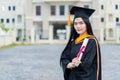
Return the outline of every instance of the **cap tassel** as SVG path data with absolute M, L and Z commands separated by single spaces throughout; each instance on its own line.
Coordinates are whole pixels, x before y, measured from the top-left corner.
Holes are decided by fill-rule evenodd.
M 68 20 L 67 24 L 70 28 L 71 24 L 70 13 L 69 11 L 68 14 Z

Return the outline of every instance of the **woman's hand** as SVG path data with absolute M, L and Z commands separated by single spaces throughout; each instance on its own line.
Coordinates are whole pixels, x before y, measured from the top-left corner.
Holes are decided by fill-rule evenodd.
M 68 62 L 67 68 L 71 69 L 75 67 L 75 66 L 71 61 L 69 64 Z
M 75 58 L 71 61 L 73 62 L 68 63 L 67 68 L 71 69 L 79 66 L 82 62 L 80 61 L 76 58 Z
M 79 60 L 78 60 L 77 56 L 76 58 L 73 58 L 72 63 L 76 66 L 74 67 L 78 67 L 82 62 Z

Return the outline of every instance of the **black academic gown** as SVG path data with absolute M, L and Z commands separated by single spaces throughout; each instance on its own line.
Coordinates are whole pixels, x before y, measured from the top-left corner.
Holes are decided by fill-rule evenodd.
M 73 40 L 63 52 L 60 59 L 61 61 L 62 66 L 64 74 L 64 80 L 101 80 L 101 62 L 100 49 L 99 45 L 96 39 L 95 38 L 91 38 L 90 40 L 89 38 L 89 41 L 83 55 L 81 60 L 82 62 L 79 66 L 71 69 L 67 69 L 66 67 L 68 63 L 72 61 L 73 58 L 75 58 L 83 42 L 78 43 L 80 44 L 75 44 L 75 43 Z

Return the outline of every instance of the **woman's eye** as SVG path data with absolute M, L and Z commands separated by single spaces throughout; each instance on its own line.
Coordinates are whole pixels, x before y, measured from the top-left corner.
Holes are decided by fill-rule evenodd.
M 79 24 L 83 24 L 83 22 L 79 22 Z
M 74 25 L 77 25 L 77 23 L 74 23 Z

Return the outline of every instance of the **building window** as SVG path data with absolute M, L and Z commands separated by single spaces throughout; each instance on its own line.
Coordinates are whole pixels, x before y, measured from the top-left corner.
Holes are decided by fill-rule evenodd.
M 17 20 L 18 23 L 22 23 L 22 16 L 20 15 L 18 15 Z
M 85 8 L 89 8 L 89 5 L 84 5 Z
M 116 18 L 116 22 L 119 22 L 119 18 L 117 16 Z
M 112 39 L 113 35 L 113 29 L 111 27 L 109 30 L 109 37 L 111 37 Z
M 117 11 L 118 9 L 118 5 L 116 3 L 115 8 Z
M 65 12 L 64 8 L 65 9 L 64 5 L 61 5 L 60 8 L 60 15 L 64 15 L 64 10 Z
M 72 10 L 70 9 L 74 6 L 73 5 L 69 5 L 69 10 Z
M 4 23 L 4 19 L 1 19 L 1 23 Z
M 3 11 L 5 11 L 5 6 L 2 6 L 1 9 Z
M 101 21 L 102 22 L 104 22 L 104 18 L 102 16 Z
M 113 22 L 113 15 L 111 14 L 110 13 L 108 18 L 109 22 Z
M 51 8 L 51 15 L 56 15 L 56 6 L 52 5 Z
M 13 23 L 15 23 L 15 19 L 13 17 L 12 22 Z
M 6 19 L 6 23 L 9 23 L 10 22 L 8 18 Z
M 104 8 L 104 5 L 101 5 L 101 10 L 105 9 Z
M 41 14 L 41 6 L 36 6 L 36 16 L 40 16 Z
M 13 11 L 15 11 L 15 6 L 13 6 Z
M 11 6 L 9 6 L 8 8 L 9 12 L 11 10 Z

